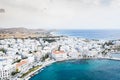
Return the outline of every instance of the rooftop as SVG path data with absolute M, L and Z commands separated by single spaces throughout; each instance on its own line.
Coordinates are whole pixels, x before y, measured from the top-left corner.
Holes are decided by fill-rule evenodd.
M 51 53 L 56 54 L 62 54 L 66 52 L 62 51 L 55 50 Z
M 21 60 L 20 62 L 16 64 L 16 68 L 17 68 L 27 63 L 29 61 L 25 60 Z

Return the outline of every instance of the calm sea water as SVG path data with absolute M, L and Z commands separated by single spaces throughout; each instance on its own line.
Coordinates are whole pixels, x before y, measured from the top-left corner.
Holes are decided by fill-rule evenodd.
M 55 32 L 55 34 L 60 35 L 72 36 L 77 37 L 85 38 L 90 39 L 100 39 L 109 40 L 113 40 L 120 39 L 120 30 L 59 30 Z
M 47 67 L 29 80 L 120 80 L 120 61 L 108 60 L 70 60 L 72 61 L 67 61 L 54 63 L 51 65 Z
M 120 61 L 108 60 L 69 60 L 71 61 L 58 62 L 51 65 L 45 68 L 43 69 L 45 70 L 39 71 L 39 73 L 32 77 L 30 80 L 120 80 Z M 77 37 L 85 38 L 90 39 L 98 39 L 113 40 L 120 39 L 120 30 L 60 30 L 56 32 L 55 33 L 55 34 L 62 35 Z

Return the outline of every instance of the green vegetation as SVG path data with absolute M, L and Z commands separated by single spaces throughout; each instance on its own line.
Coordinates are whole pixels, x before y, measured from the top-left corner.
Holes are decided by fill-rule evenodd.
M 36 53 L 38 51 L 36 50 L 33 52 Z
M 3 48 L 1 48 L 0 51 L 3 51 L 1 52 L 6 53 L 6 50 Z
M 21 59 L 19 59 L 15 61 L 11 64 L 17 63 L 21 61 Z
M 29 51 L 29 54 L 33 53 L 31 52 L 33 51 Z
M 116 46 L 112 49 L 115 50 L 120 51 L 120 45 Z
M 114 45 L 112 41 L 108 41 L 110 42 L 105 42 L 102 46 L 102 48 L 105 48 L 105 44 L 107 46 Z
M 18 69 L 15 70 L 17 71 L 12 72 L 11 75 L 13 76 L 17 74 L 18 73 L 19 73 Z
M 19 55 L 18 51 L 17 53 L 16 51 L 16 55 Z
M 101 52 L 103 56 L 107 55 L 108 51 L 106 48 L 105 50 Z
M 22 58 L 22 59 L 26 59 L 29 58 L 25 56 L 23 57 Z
M 39 65 L 34 67 L 30 69 L 28 70 L 30 71 L 28 71 L 21 76 L 20 78 L 22 78 L 26 76 L 30 73 L 36 70 L 42 66 L 43 65 Z
M 12 72 L 11 75 L 13 76 L 17 74 L 19 72 Z
M 105 43 L 107 46 L 114 45 L 112 41 L 107 42 Z
M 57 41 L 54 39 L 46 39 L 48 38 L 45 39 L 44 37 L 43 41 L 46 41 L 50 43 L 53 42 Z
M 41 59 L 42 63 L 43 62 L 48 58 L 49 58 L 49 54 L 45 54 Z
M 83 56 L 83 59 L 86 59 L 87 57 L 87 55 L 85 53 Z
M 85 42 L 90 42 L 88 39 L 84 39 L 86 40 L 82 40 Z
M 20 62 L 22 60 L 20 59 L 15 62 Z
M 61 45 L 59 45 L 58 50 L 59 51 L 60 51 Z

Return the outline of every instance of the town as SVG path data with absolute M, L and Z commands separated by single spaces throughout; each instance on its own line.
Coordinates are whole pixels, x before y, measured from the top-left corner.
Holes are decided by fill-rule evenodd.
M 87 59 L 106 58 L 112 58 L 111 54 L 115 54 L 114 53 L 119 51 L 120 49 L 120 40 L 89 40 L 87 39 L 63 36 L 58 36 L 60 37 L 55 37 L 49 38 L 51 37 L 34 38 L 16 39 L 17 38 L 5 39 L 1 39 L 0 42 L 0 80 L 26 80 L 30 78 L 36 71 L 40 69 L 44 66 L 50 63 L 58 61 L 73 59 Z

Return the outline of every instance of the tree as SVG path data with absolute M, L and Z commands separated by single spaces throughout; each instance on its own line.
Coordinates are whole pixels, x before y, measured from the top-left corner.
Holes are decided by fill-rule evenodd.
M 33 51 L 29 51 L 29 54 L 33 53 L 31 52 Z
M 17 68 L 15 72 L 14 70 L 11 74 L 13 76 L 17 74 L 18 72 L 19 74 L 19 70 Z
M 42 62 L 46 60 L 48 57 L 49 59 L 49 54 L 45 54 L 41 59 Z
M 3 48 L 1 48 L 0 51 L 3 51 L 1 52 L 6 53 L 8 51 Z

